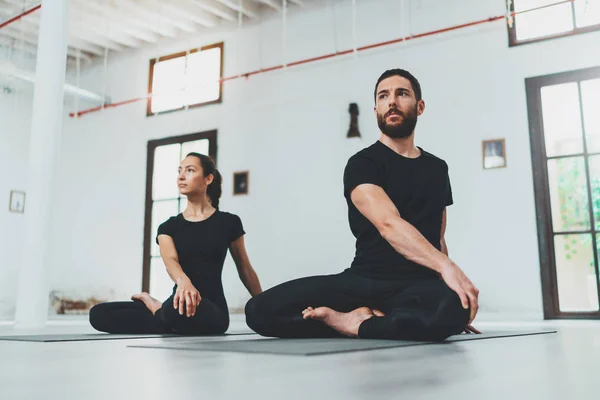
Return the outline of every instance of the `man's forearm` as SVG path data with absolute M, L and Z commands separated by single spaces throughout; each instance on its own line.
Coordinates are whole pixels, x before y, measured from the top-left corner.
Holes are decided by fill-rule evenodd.
M 441 250 L 440 250 L 444 255 L 449 256 L 448 248 L 446 242 L 444 238 L 442 238 L 440 242 Z
M 413 226 L 401 218 L 399 217 L 388 220 L 380 230 L 382 236 L 397 252 L 401 254 L 409 260 L 440 273 L 442 268 L 450 263 L 450 261 L 446 254 L 439 251 Z

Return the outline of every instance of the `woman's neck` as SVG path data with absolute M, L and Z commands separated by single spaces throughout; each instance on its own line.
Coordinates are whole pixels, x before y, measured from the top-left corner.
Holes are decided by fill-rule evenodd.
M 212 205 L 208 198 L 204 196 L 200 197 L 188 197 L 188 201 L 186 209 L 183 212 L 184 216 L 188 217 L 197 218 L 204 218 L 210 216 L 216 209 Z

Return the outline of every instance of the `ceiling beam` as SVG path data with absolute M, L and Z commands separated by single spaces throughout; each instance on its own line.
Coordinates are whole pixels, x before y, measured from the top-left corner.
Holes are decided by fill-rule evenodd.
M 33 37 L 26 35 L 21 35 L 21 33 L 14 30 L 14 28 L 9 27 L 5 27 L 0 33 L 2 35 L 14 39 L 14 43 L 20 43 L 22 39 L 22 41 L 32 46 L 37 50 L 38 44 L 37 40 L 37 36 Z M 72 57 L 77 57 L 77 50 L 69 47 L 67 49 L 67 54 Z M 81 59 L 87 61 L 91 61 L 91 57 L 85 53 L 81 53 Z
M 171 17 L 162 12 L 161 7 L 162 3 L 158 3 L 156 0 L 152 0 L 150 3 L 137 3 L 131 0 L 118 0 L 119 7 L 124 8 L 136 14 L 145 15 L 153 20 L 157 21 L 157 25 L 162 24 L 169 24 L 181 30 L 191 33 L 197 32 L 196 28 L 192 22 L 179 20 Z
M 104 56 L 104 49 L 100 46 L 89 43 L 81 39 L 70 34 L 68 38 L 68 42 L 71 47 L 77 48 L 88 53 L 99 56 Z
M 156 43 L 160 37 L 154 32 L 150 32 L 143 28 L 142 29 L 131 26 L 131 21 L 115 10 L 110 10 L 103 6 L 101 2 L 92 2 L 81 0 L 76 0 L 78 4 L 78 8 L 81 13 L 86 15 L 86 17 L 97 21 L 99 25 L 105 24 L 109 24 L 111 30 L 117 30 L 126 35 L 151 43 Z
M 192 21 L 204 27 L 210 28 L 217 26 L 219 22 L 219 18 L 213 14 L 205 11 L 190 8 L 188 4 L 177 0 L 169 0 L 171 1 L 160 3 L 163 11 L 171 13 L 176 19 L 184 18 Z
M 240 8 L 240 0 L 216 0 L 220 3 L 227 6 L 235 11 L 240 11 L 245 15 L 250 18 L 255 18 L 259 15 L 260 11 L 259 7 L 256 3 L 249 0 L 244 0 Z
M 94 33 L 89 31 L 83 31 L 75 28 L 69 30 L 71 34 L 80 39 L 98 46 L 102 48 L 106 48 L 110 50 L 117 51 L 119 52 L 124 50 L 124 47 L 121 45 Z
M 149 21 L 138 13 L 134 13 L 128 12 L 126 8 L 122 8 L 120 1 L 109 3 L 101 1 L 94 1 L 78 0 L 89 7 L 99 11 L 108 17 L 116 15 L 118 20 L 129 25 L 136 25 L 138 29 L 141 29 L 150 33 L 155 33 L 164 36 L 173 38 L 176 37 L 176 30 L 172 25 L 156 24 Z
M 80 49 L 83 51 L 94 55 L 103 56 L 104 52 L 104 48 L 87 42 L 81 39 L 76 37 L 71 33 L 69 33 L 68 40 L 69 46 Z M 22 25 L 24 34 L 29 34 L 37 39 L 39 34 L 39 20 L 23 18 L 17 25 L 11 25 L 11 27 L 15 32 L 18 30 L 20 35 L 20 29 Z
M 256 1 L 263 4 L 268 6 L 273 9 L 279 12 L 283 11 L 282 10 L 282 2 L 279 0 L 254 0 Z
M 191 4 L 201 9 L 211 13 L 221 18 L 231 22 L 236 22 L 238 18 L 236 12 L 229 7 L 219 3 L 215 2 L 215 0 L 192 0 Z
M 94 55 L 100 56 L 104 55 L 104 48 L 87 42 L 77 37 L 73 36 L 70 32 L 67 40 L 70 46 L 81 50 Z M 30 19 L 24 19 L 20 20 L 23 22 L 23 33 L 37 38 L 39 34 L 39 21 L 35 21 Z M 20 35 L 20 26 L 11 25 L 11 27 L 15 32 L 18 30 Z
M 139 40 L 122 31 L 117 24 L 99 19 L 100 23 L 104 23 L 104 25 L 93 23 L 80 12 L 72 9 L 72 14 L 74 17 L 75 22 L 69 24 L 69 30 L 90 32 L 119 44 L 130 47 L 139 47 L 141 43 Z
M 70 23 L 69 30 L 69 35 L 70 35 L 79 39 L 93 44 L 102 48 L 107 48 L 114 51 L 121 51 L 125 48 L 111 40 L 107 39 L 92 32 L 87 31 L 83 31 L 74 26 Z M 40 24 L 38 15 L 32 15 L 28 16 L 30 21 L 37 25 L 39 30 L 39 24 Z

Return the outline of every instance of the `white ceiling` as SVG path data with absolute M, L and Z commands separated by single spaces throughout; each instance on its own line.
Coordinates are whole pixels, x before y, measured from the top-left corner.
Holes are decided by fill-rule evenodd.
M 155 43 L 164 38 L 175 38 L 179 35 L 188 34 L 227 25 L 237 26 L 240 17 L 245 21 L 255 19 L 263 12 L 282 12 L 284 0 L 96 0 L 71 0 L 68 47 L 68 57 L 72 62 L 79 53 L 82 61 L 89 61 L 96 57 L 104 57 L 105 48 L 112 52 L 121 52 L 150 43 Z M 0 44 L 32 55 L 36 54 L 37 40 L 41 12 L 37 10 L 0 29 Z M 40 4 L 40 1 L 22 0 L 0 0 L 0 24 Z M 295 11 L 310 3 L 314 4 L 324 0 L 287 0 L 285 4 L 288 10 Z

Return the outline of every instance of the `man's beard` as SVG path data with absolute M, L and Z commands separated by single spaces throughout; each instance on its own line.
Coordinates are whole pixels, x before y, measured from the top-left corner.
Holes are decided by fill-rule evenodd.
M 410 136 L 413 132 L 417 124 L 418 117 L 417 112 L 417 105 L 413 110 L 408 113 L 404 113 L 395 108 L 390 110 L 384 115 L 378 114 L 377 119 L 378 125 L 382 133 L 391 138 L 405 138 Z M 398 124 L 390 124 L 386 123 L 386 118 L 393 112 L 402 117 L 403 119 L 402 123 Z

